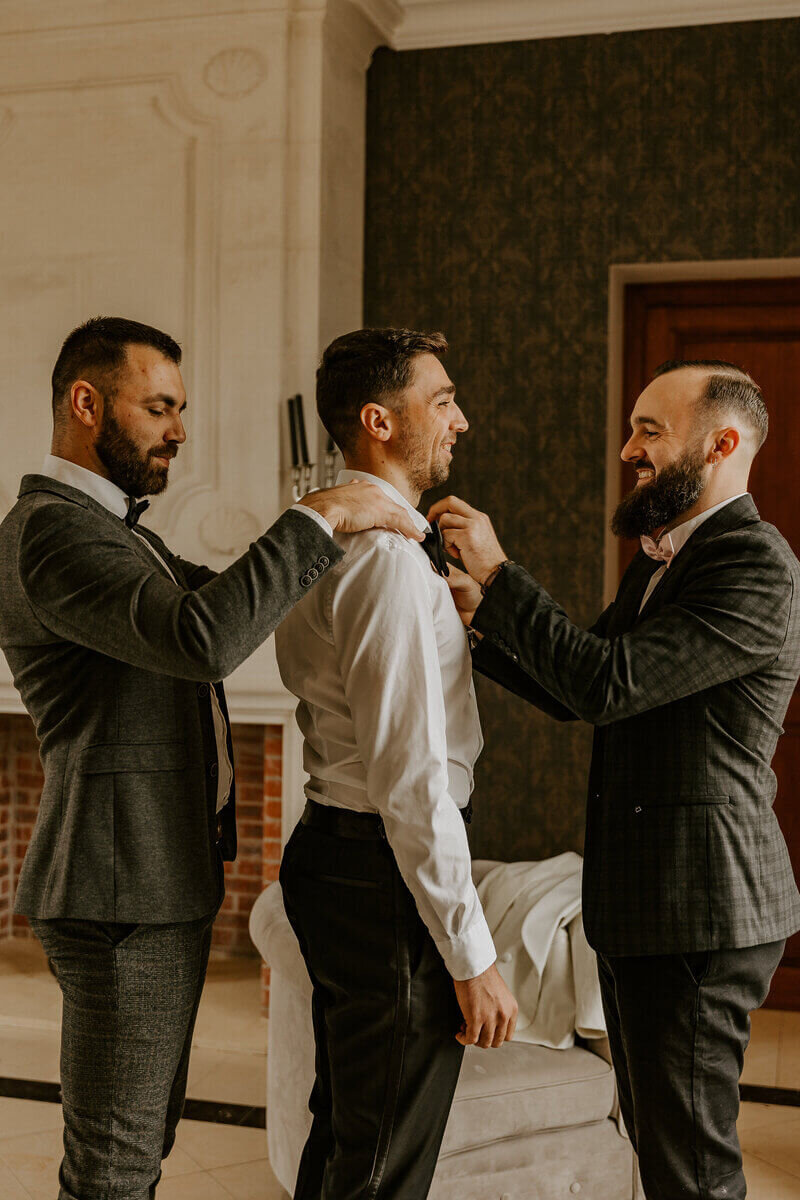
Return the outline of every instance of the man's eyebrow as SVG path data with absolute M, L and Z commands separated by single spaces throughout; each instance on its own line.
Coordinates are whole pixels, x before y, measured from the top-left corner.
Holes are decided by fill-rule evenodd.
M 634 428 L 647 424 L 653 425 L 660 429 L 666 428 L 664 424 L 652 417 L 646 416 L 631 417 L 631 426 Z
M 145 404 L 158 403 L 163 403 L 173 409 L 178 407 L 178 403 L 174 396 L 162 393 L 160 393 L 147 397 L 144 402 Z M 181 413 L 188 407 L 187 403 L 185 399 L 178 409 Z
M 432 399 L 435 399 L 440 396 L 445 394 L 454 395 L 456 391 L 456 385 L 451 384 L 437 389 L 437 391 L 433 393 Z

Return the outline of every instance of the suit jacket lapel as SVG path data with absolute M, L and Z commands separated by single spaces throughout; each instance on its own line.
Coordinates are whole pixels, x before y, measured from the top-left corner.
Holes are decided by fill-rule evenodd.
M 636 615 L 634 622 L 651 616 L 660 607 L 672 601 L 680 589 L 681 582 L 691 562 L 692 556 L 707 540 L 737 527 L 761 520 L 752 497 L 748 494 L 725 506 L 698 527 L 677 555 L 655 588 L 641 612 Z
M 614 608 L 606 632 L 606 637 L 614 637 L 626 632 L 632 627 L 637 618 L 642 598 L 651 577 L 661 564 L 646 555 L 640 550 L 629 566 L 620 584 L 616 598 Z

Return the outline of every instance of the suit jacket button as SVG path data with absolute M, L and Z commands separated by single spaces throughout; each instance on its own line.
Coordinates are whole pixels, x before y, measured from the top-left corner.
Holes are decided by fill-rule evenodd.
M 641 806 L 636 806 L 634 810 L 635 813 L 638 814 L 642 812 L 642 810 Z
M 197 690 L 197 694 L 199 698 L 203 698 L 209 694 L 209 686 L 207 683 L 203 683 L 198 686 Z
M 312 584 L 313 580 L 310 574 L 306 573 L 301 577 L 300 582 L 303 587 L 308 587 Z
M 308 572 L 308 574 L 312 580 L 316 580 L 319 576 L 319 571 L 315 567 L 311 567 Z
M 324 570 L 330 563 L 330 561 L 328 557 L 324 555 L 320 557 L 318 565 Z
M 218 766 L 216 763 L 212 763 L 209 769 L 209 773 L 212 778 L 216 778 L 218 774 Z

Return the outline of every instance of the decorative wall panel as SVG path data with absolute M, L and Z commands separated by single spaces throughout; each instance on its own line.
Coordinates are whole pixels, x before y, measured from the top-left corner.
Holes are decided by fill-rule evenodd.
M 507 553 L 530 567 L 577 621 L 588 625 L 602 608 L 608 271 L 619 262 L 788 257 L 800 254 L 800 57 L 800 22 L 790 20 L 408 52 L 378 51 L 370 71 L 368 101 L 365 315 L 368 322 L 444 329 L 453 344 L 448 365 L 473 428 L 458 444 L 450 487 L 492 515 Z M 582 726 L 558 726 L 490 684 L 481 683 L 479 690 L 487 746 L 478 767 L 474 851 L 484 857 L 535 858 L 581 846 L 590 731 Z

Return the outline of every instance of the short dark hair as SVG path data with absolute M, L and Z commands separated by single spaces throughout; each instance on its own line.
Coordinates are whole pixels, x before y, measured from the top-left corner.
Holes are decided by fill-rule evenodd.
M 317 374 L 317 410 L 323 426 L 343 453 L 354 449 L 360 430 L 360 412 L 366 404 L 373 402 L 397 410 L 398 399 L 411 382 L 413 361 L 426 352 L 441 357 L 447 352 L 448 342 L 442 332 L 425 333 L 402 328 L 363 328 L 338 337 L 325 349 Z
M 52 400 L 54 421 L 58 422 L 67 396 L 76 380 L 84 378 L 98 388 L 105 387 L 113 391 L 113 376 L 125 362 L 127 346 L 133 344 L 152 346 L 177 365 L 181 360 L 181 348 L 172 337 L 153 327 L 126 318 L 98 316 L 90 319 L 72 331 L 64 341 L 52 372 Z
M 721 417 L 726 413 L 733 412 L 745 419 L 756 437 L 756 450 L 760 449 L 766 439 L 768 431 L 768 414 L 761 390 L 750 375 L 742 368 L 726 360 L 670 360 L 662 364 L 655 370 L 653 378 L 682 369 L 697 368 L 708 370 L 709 374 L 700 402 L 710 418 Z

